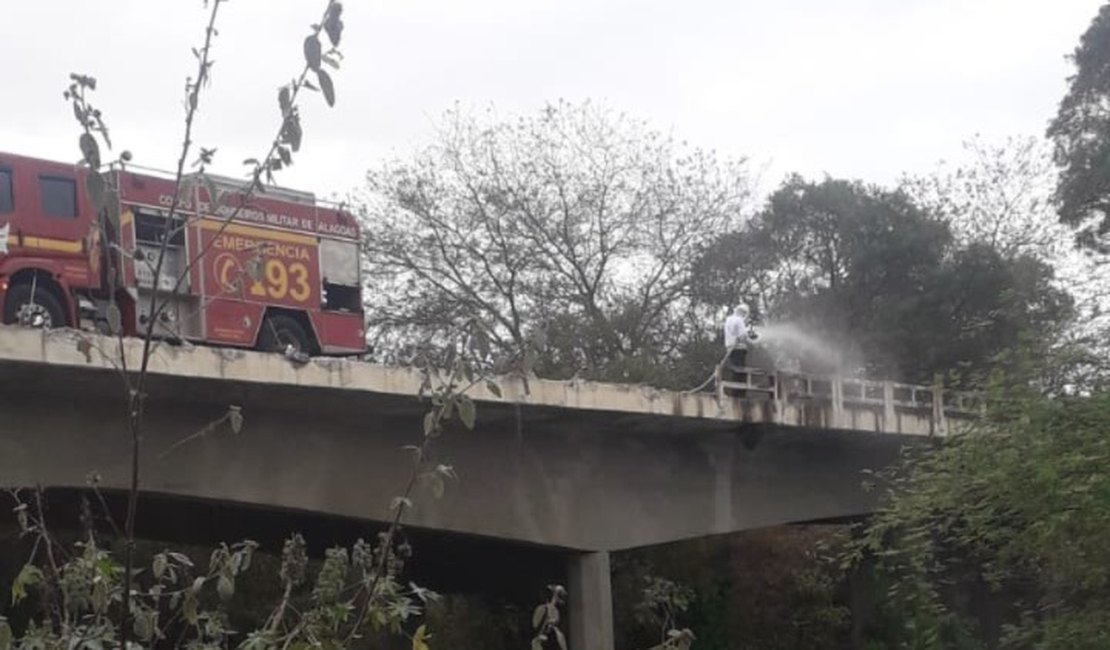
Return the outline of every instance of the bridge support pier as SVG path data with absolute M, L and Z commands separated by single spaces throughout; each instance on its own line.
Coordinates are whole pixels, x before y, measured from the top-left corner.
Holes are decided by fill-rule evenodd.
M 569 621 L 570 650 L 614 650 L 613 612 L 611 586 L 610 557 L 607 551 L 573 555 L 568 561 Z

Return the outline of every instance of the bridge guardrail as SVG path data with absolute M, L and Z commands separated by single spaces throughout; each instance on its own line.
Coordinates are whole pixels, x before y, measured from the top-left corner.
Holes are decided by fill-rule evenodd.
M 825 404 L 830 408 L 833 421 L 840 421 L 845 408 L 872 410 L 893 421 L 898 412 L 913 412 L 925 417 L 930 417 L 939 431 L 947 431 L 947 418 L 965 419 L 981 416 L 986 406 L 980 394 L 945 389 L 940 383 L 932 386 L 911 384 L 902 382 L 833 376 L 745 367 L 727 368 L 721 365 L 717 372 L 718 398 L 739 395 L 749 399 L 768 399 L 784 404 L 795 404 L 801 402 Z M 731 373 L 731 377 L 725 378 L 725 370 Z
M 530 385 L 521 377 L 500 377 L 496 392 L 482 386 L 475 387 L 473 399 L 644 414 L 733 420 L 761 424 L 856 430 L 913 435 L 947 435 L 951 428 L 985 413 L 985 396 L 932 386 L 741 367 L 725 381 L 719 365 L 717 394 L 694 391 L 678 393 L 638 387 L 536 379 Z M 153 358 L 155 373 L 176 376 L 314 388 L 323 388 L 410 396 L 418 394 L 422 378 L 419 371 L 346 360 L 319 360 L 295 366 L 279 355 L 188 347 L 165 349 Z M 97 337 L 101 335 L 60 330 L 27 330 L 2 326 L 0 330 L 0 362 L 54 364 L 58 366 L 108 370 L 114 367 L 102 350 L 120 344 L 130 360 L 141 353 L 140 340 L 102 337 L 91 354 L 74 344 L 76 337 Z M 747 391 L 751 399 L 732 399 L 737 391 Z

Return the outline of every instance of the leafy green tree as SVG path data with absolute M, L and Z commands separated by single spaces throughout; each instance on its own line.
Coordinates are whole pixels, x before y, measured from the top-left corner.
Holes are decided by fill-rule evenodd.
M 1055 158 L 1061 169 L 1056 195 L 1060 221 L 1080 228 L 1080 243 L 1107 251 L 1109 245 L 1105 238 L 1110 231 L 1110 5 L 1104 5 L 1084 33 L 1071 58 L 1075 66 L 1075 72 L 1069 80 L 1069 87 L 1046 134 L 1055 142 Z
M 849 181 L 830 179 L 815 183 L 793 175 L 770 197 L 766 206 L 744 230 L 723 236 L 700 262 L 702 296 L 708 301 L 736 300 L 735 295 L 755 294 L 772 320 L 790 320 L 854 357 L 851 348 L 884 351 L 883 357 L 872 354 L 866 361 L 867 373 L 897 375 L 903 360 L 893 354 L 900 345 L 894 338 L 908 334 L 899 329 L 914 307 L 914 301 L 935 269 L 950 239 L 947 229 L 921 212 L 903 195 Z M 906 374 L 916 377 L 922 374 L 909 367 Z M 726 282 L 715 288 L 712 283 L 719 278 Z
M 904 347 L 896 352 L 900 358 L 917 358 L 927 373 L 952 373 L 954 382 L 981 384 L 991 373 L 1003 369 L 1008 352 L 1022 344 L 1045 352 L 1054 346 L 1061 330 L 1069 321 L 1072 313 L 1070 296 L 1053 285 L 1053 270 L 1047 263 L 1026 254 L 1009 260 L 997 250 L 982 243 L 953 250 L 931 277 L 928 284 L 903 325 L 907 330 L 898 340 Z M 920 330 L 912 330 L 914 320 L 926 326 Z
M 977 648 L 981 647 L 1091 649 L 1110 646 L 1110 515 L 1110 476 L 1105 471 L 1105 460 L 1110 452 L 1110 394 L 1052 399 L 1010 391 L 990 424 L 923 453 L 892 475 L 887 504 L 869 524 L 847 558 L 856 566 L 869 557 L 887 591 L 880 604 L 884 620 L 897 622 L 891 629 L 870 631 L 873 639 L 880 635 L 887 647 L 924 648 Z
M 614 556 L 614 613 L 617 624 L 617 647 L 647 648 L 659 637 L 660 617 L 669 606 L 682 627 L 689 626 L 696 637 L 694 647 L 703 650 L 740 648 L 821 650 L 846 647 L 849 635 L 849 611 L 843 594 L 842 577 L 835 566 L 827 561 L 828 548 L 837 547 L 845 535 L 846 526 L 779 526 L 628 551 Z
M 1053 326 L 1070 315 L 1067 296 L 1052 285 L 1052 267 L 1026 255 L 1006 257 L 988 244 L 958 245 L 946 222 L 921 209 L 905 193 L 832 178 L 814 183 L 797 176 L 789 178 L 745 229 L 722 236 L 698 260 L 698 294 L 704 302 L 722 304 L 738 295 L 755 294 L 771 320 L 792 322 L 840 349 L 849 367 L 873 376 L 928 383 L 937 372 L 985 373 L 996 355 L 1028 336 L 1046 341 Z

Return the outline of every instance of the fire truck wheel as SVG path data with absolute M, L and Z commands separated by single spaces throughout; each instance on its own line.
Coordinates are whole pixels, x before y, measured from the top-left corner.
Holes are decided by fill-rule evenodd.
M 293 317 L 281 314 L 271 314 L 264 319 L 258 338 L 258 349 L 265 351 L 285 352 L 291 345 L 294 353 L 312 354 L 312 348 L 311 339 L 299 321 Z
M 45 328 L 64 327 L 66 323 L 64 308 L 50 292 L 38 286 L 32 297 L 32 286 L 27 283 L 21 283 L 13 286 L 9 289 L 4 306 L 3 321 L 7 324 L 16 324 L 30 327 Z

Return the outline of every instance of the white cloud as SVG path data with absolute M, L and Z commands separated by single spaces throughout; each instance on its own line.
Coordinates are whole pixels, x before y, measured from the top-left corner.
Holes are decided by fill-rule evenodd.
M 974 133 L 1041 133 L 1064 90 L 1069 67 L 1064 59 L 1101 4 L 1098 0 L 800 0 L 790 3 L 689 0 L 682 2 L 615 0 L 379 0 L 346 3 L 345 66 L 337 77 L 338 106 L 330 111 L 314 96 L 305 110 L 305 150 L 282 183 L 322 194 L 356 187 L 365 169 L 393 151 L 400 155 L 427 139 L 433 119 L 456 101 L 475 107 L 495 106 L 499 114 L 534 110 L 547 100 L 592 98 L 647 120 L 696 144 L 770 163 L 773 179 L 793 169 L 890 182 L 903 171 L 928 169 L 938 159 L 958 155 L 960 141 Z M 192 61 L 189 48 L 200 40 L 205 16 L 200 0 L 135 0 L 93 4 L 84 0 L 6 1 L 0 15 L 0 149 L 60 159 L 76 158 L 74 124 L 60 94 L 70 70 L 98 76 L 97 100 L 115 130 L 116 139 L 149 165 L 171 167 L 179 140 L 182 87 Z M 321 0 L 236 0 L 223 5 L 214 81 L 198 124 L 197 143 L 220 146 L 219 172 L 235 173 L 242 158 L 255 156 L 276 130 L 276 89 L 300 64 L 300 38 L 325 5 Z

